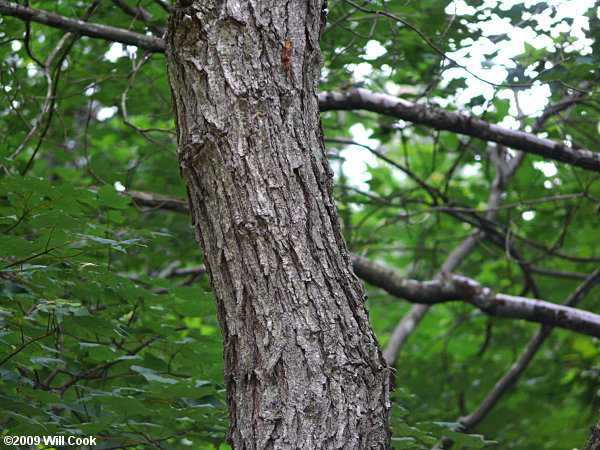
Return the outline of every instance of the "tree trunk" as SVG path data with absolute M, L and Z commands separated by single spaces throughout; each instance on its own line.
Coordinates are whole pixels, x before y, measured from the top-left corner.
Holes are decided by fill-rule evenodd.
M 590 427 L 590 434 L 586 443 L 583 450 L 600 450 L 600 415 L 596 423 Z
M 180 166 L 186 182 L 193 221 L 211 277 L 224 344 L 224 371 L 230 415 L 230 442 L 234 448 L 264 448 L 341 449 L 389 447 L 389 376 L 364 306 L 366 294 L 351 269 L 332 195 L 332 174 L 325 156 L 317 99 L 317 84 L 322 61 L 318 43 L 323 22 L 322 0 L 180 0 L 170 15 L 167 45 L 169 75 L 178 133 Z

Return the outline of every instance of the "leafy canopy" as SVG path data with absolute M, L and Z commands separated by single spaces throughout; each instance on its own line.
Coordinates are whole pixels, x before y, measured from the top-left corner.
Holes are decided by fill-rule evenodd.
M 94 435 L 103 437 L 102 446 L 224 447 L 227 424 L 219 333 L 209 284 L 187 215 L 166 208 L 168 201 L 149 203 L 121 191 L 143 191 L 184 199 L 185 188 L 179 174 L 164 56 L 4 16 L 0 23 L 1 106 L 0 185 L 0 401 L 4 433 L 11 435 Z M 598 174 L 527 154 L 501 192 L 501 208 L 487 210 L 497 171 L 494 154 L 506 164 L 519 158 L 518 153 L 475 139 L 364 111 L 331 111 L 323 114 L 324 133 L 336 178 L 336 199 L 350 250 L 392 267 L 400 276 L 431 280 L 459 241 L 487 224 L 507 245 L 507 249 L 483 238 L 457 270 L 500 292 L 562 302 L 598 264 Z M 592 2 L 394 1 L 380 2 L 332 1 L 321 45 L 325 60 L 320 88 L 335 91 L 361 86 L 423 104 L 441 106 L 592 151 L 599 140 L 598 105 L 590 91 L 598 90 L 598 17 Z M 458 433 L 457 418 L 470 412 L 511 365 L 537 325 L 489 317 L 467 304 L 436 305 L 415 331 L 398 358 L 393 428 L 396 448 L 429 448 L 444 434 L 468 449 L 486 446 L 481 436 Z M 503 448 L 565 448 L 582 445 L 598 399 L 598 340 L 564 331 L 554 332 L 523 377 L 476 430 Z M 166 1 L 74 2 L 39 0 L 29 6 L 145 34 L 160 33 L 166 22 Z M 369 310 L 382 346 L 386 345 L 396 324 L 412 306 L 378 289 L 369 287 Z M 147 16 L 134 17 L 120 3 L 146 11 Z M 547 106 L 573 101 L 553 115 Z M 585 308 L 599 307 L 589 299 Z

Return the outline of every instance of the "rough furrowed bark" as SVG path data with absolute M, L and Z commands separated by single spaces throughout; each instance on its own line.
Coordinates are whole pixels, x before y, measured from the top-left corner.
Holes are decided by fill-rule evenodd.
M 187 185 L 193 223 L 212 280 L 224 345 L 224 371 L 230 415 L 230 441 L 234 448 L 389 448 L 389 376 L 364 306 L 365 292 L 352 271 L 332 197 L 332 174 L 325 157 L 317 98 L 317 81 L 322 61 L 318 47 L 322 23 L 322 4 L 320 0 L 256 1 L 178 1 L 170 15 L 167 43 L 167 59 L 178 134 L 180 166 Z

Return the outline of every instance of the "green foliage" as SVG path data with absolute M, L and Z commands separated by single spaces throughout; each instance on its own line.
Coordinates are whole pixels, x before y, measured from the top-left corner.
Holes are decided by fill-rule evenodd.
M 193 442 L 218 445 L 223 442 L 226 425 L 221 372 L 221 350 L 214 318 L 214 305 L 205 279 L 192 288 L 178 284 L 157 275 L 140 279 L 130 274 L 137 270 L 136 256 L 144 256 L 149 267 L 160 268 L 171 260 L 147 248 L 150 243 L 162 240 L 163 245 L 173 245 L 174 235 L 153 237 L 152 228 L 136 230 L 134 224 L 143 214 L 130 205 L 130 199 L 119 195 L 108 184 L 97 190 L 66 182 L 54 183 L 29 175 L 14 176 L 1 187 L 3 226 L 5 233 L 2 248 L 2 299 L 1 303 L 3 359 L 0 371 L 3 386 L 0 402 L 10 422 L 10 434 L 100 435 L 107 445 L 136 443 L 149 444 L 181 435 Z
M 100 447 L 224 448 L 227 424 L 220 339 L 208 278 L 195 268 L 203 259 L 185 215 L 135 201 L 119 192 L 124 188 L 184 198 L 186 194 L 179 172 L 164 55 L 150 55 L 97 39 L 66 35 L 63 31 L 3 16 L 0 25 L 0 138 L 0 402 L 4 435 L 96 435 L 103 439 Z M 489 232 L 457 270 L 500 292 L 563 301 L 598 264 L 598 206 L 600 187 L 597 174 L 527 155 L 507 186 L 495 218 L 486 222 L 488 195 L 496 173 L 490 144 L 362 111 L 330 111 L 322 117 L 329 152 L 336 175 L 336 197 L 349 249 L 393 268 L 398 275 L 431 280 L 457 243 L 481 226 Z M 347 89 L 357 85 L 531 131 L 542 113 L 527 104 L 540 96 L 557 105 L 583 90 L 580 100 L 548 117 L 543 126 L 544 137 L 597 151 L 599 136 L 597 104 L 587 91 L 598 91 L 598 19 L 592 3 L 576 17 L 562 16 L 555 3 L 454 2 L 431 1 L 331 2 L 328 24 L 323 35 L 322 89 Z M 395 448 L 430 448 L 444 435 L 464 448 L 574 448 L 584 443 L 592 412 L 600 406 L 598 340 L 564 331 L 553 332 L 521 379 L 471 435 L 460 433 L 457 420 L 474 409 L 517 357 L 537 327 L 533 324 L 489 317 L 467 305 L 455 303 L 433 307 L 403 348 L 397 365 L 393 428 Z M 166 12 L 156 0 L 129 1 L 153 14 L 149 25 L 128 15 L 110 2 L 101 2 L 89 20 L 142 33 L 165 24 Z M 369 310 L 382 346 L 411 305 L 378 289 L 369 288 Z M 30 5 L 69 17 L 83 17 L 90 2 L 39 1 Z M 438 53 L 457 59 L 460 49 L 481 55 L 468 69 L 494 84 L 479 82 Z M 539 269 L 575 273 L 565 277 L 525 271 L 522 260 Z M 339 139 L 353 138 L 388 157 L 385 161 L 364 146 L 351 146 Z M 514 245 L 520 257 L 491 241 L 489 234 Z M 598 309 L 597 290 L 582 304 L 584 309 Z M 408 26 L 398 24 L 393 15 L 417 27 L 435 48 Z M 511 39 L 524 29 L 531 33 L 522 46 Z M 498 20 L 503 20 L 507 35 L 498 34 Z M 587 24 L 579 33 L 571 33 L 584 19 Z M 519 47 L 508 58 L 502 54 L 511 47 Z

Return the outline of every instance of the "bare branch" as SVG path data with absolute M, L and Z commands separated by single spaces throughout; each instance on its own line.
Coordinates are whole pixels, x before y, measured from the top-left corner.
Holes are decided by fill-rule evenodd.
M 163 37 L 166 32 L 166 28 L 150 25 L 147 24 L 153 19 L 153 15 L 143 8 L 139 6 L 134 7 L 130 6 L 123 0 L 112 0 L 116 5 L 128 14 L 132 16 L 145 22 L 148 28 L 155 36 L 159 37 Z
M 546 158 L 567 163 L 587 169 L 600 172 L 600 153 L 594 152 L 584 149 L 575 149 L 551 140 L 538 137 L 530 133 L 508 129 L 479 119 L 439 108 L 415 104 L 399 98 L 384 94 L 377 93 L 361 88 L 339 92 L 319 92 L 319 103 L 321 111 L 362 109 L 433 127 L 437 129 L 453 131 L 462 134 L 493 142 L 526 152 L 536 154 Z
M 415 304 L 396 326 L 383 353 L 385 359 L 389 366 L 394 365 L 400 350 L 416 327 L 427 313 L 431 305 Z M 501 207 L 501 194 L 509 180 L 518 168 L 523 159 L 524 154 L 520 151 L 510 163 L 504 163 L 499 156 L 496 149 L 490 153 L 491 159 L 496 168 L 496 176 L 492 184 L 485 216 L 486 219 L 493 220 L 497 212 Z M 480 232 L 485 228 L 480 228 L 463 240 L 448 257 L 436 275 L 446 272 L 453 272 L 460 263 L 474 248 L 479 241 L 486 233 Z M 569 97 L 558 103 L 547 105 L 541 116 L 537 118 L 532 128 L 533 135 L 540 132 L 549 118 L 579 101 L 583 95 L 582 91 L 578 91 Z M 520 265 L 524 272 L 528 284 L 534 286 L 531 272 L 556 276 L 581 277 L 585 279 L 587 275 L 570 273 L 537 268 L 522 261 Z M 514 249 L 510 248 L 510 253 L 514 255 Z M 486 237 L 493 239 L 489 234 L 489 229 Z
M 376 93 L 365 89 L 354 89 L 342 92 L 323 92 L 319 94 L 320 111 L 363 109 L 430 126 L 437 129 L 447 130 L 498 143 L 512 148 L 581 167 L 588 170 L 600 171 L 600 153 L 594 152 L 584 149 L 575 149 L 554 141 L 538 137 L 530 133 L 506 129 L 479 119 L 438 108 L 415 104 L 389 95 Z M 154 52 L 163 53 L 165 49 L 165 42 L 161 39 L 109 26 L 80 21 L 42 10 L 29 8 L 12 2 L 0 0 L 0 13 L 26 20 L 29 20 L 83 35 L 134 46 Z
M 53 333 L 57 330 L 53 329 L 51 331 L 43 335 L 33 338 L 28 341 L 24 343 L 15 350 L 12 352 L 1 361 L 0 362 L 0 366 L 16 355 L 29 345 L 37 341 L 45 338 L 53 334 Z
M 134 205 L 147 206 L 156 209 L 164 209 L 184 213 L 189 213 L 189 209 L 187 200 L 181 198 L 159 194 L 152 193 L 132 190 L 121 193 L 123 195 L 131 197 Z
M 458 422 L 464 425 L 463 432 L 471 432 L 475 426 L 480 423 L 487 414 L 497 403 L 510 387 L 514 385 L 522 374 L 552 330 L 551 326 L 543 325 L 530 340 L 521 354 L 505 374 L 501 377 L 493 388 L 476 408 L 475 410 L 465 417 L 459 418 Z M 573 307 L 600 281 L 600 267 L 590 274 L 586 279 L 563 303 L 564 306 Z M 439 445 L 443 448 L 450 448 L 452 442 L 449 438 L 444 438 Z
M 469 303 L 492 316 L 523 319 L 549 325 L 556 326 L 600 338 L 600 315 L 585 311 L 540 300 L 497 293 L 469 278 L 457 275 L 447 274 L 438 280 L 428 281 L 418 281 L 398 277 L 393 271 L 370 261 L 355 254 L 352 258 L 355 273 L 361 278 L 371 284 L 381 288 L 392 295 L 416 303 L 433 304 L 459 300 Z
M 583 280 L 587 278 L 587 275 L 583 273 L 564 271 L 554 269 L 550 269 L 534 267 L 532 269 L 533 272 L 543 275 L 547 275 L 553 277 L 572 278 L 577 279 L 581 279 Z
M 163 40 L 155 37 L 148 36 L 114 27 L 72 19 L 53 13 L 39 9 L 35 9 L 20 5 L 16 3 L 0 0 L 0 13 L 18 18 L 35 22 L 80 34 L 84 36 L 92 37 L 134 46 L 154 52 L 164 53 L 165 49 L 165 44 Z
M 519 152 L 511 163 L 504 162 L 500 155 L 500 149 L 494 147 L 489 153 L 496 170 L 496 176 L 492 182 L 488 199 L 488 209 L 485 214 L 485 219 L 493 221 L 497 214 L 505 187 L 523 160 L 523 153 Z M 396 326 L 383 352 L 386 362 L 391 366 L 395 365 L 399 352 L 419 323 L 425 316 L 432 305 L 420 304 L 415 304 Z M 459 243 L 448 256 L 436 274 L 435 278 L 440 279 L 444 273 L 454 272 L 458 267 L 476 247 L 479 241 L 487 235 L 479 229 L 473 232 Z M 525 264 L 520 264 L 525 276 L 527 285 L 535 285 L 529 272 L 530 268 Z
M 438 280 L 424 282 L 399 278 L 390 270 L 382 267 L 360 256 L 352 256 L 355 274 L 374 286 L 382 288 L 392 295 L 426 306 L 454 300 L 468 302 L 492 316 L 523 319 L 559 327 L 594 336 L 600 337 L 600 315 L 559 305 L 541 300 L 495 293 L 471 279 L 457 275 L 444 275 Z M 139 191 L 126 191 L 121 194 L 131 196 L 135 202 L 147 206 L 183 212 L 188 212 L 188 206 L 184 199 Z M 463 247 L 469 249 L 472 240 L 475 244 L 479 238 L 474 236 L 465 240 Z M 423 308 L 422 316 L 426 313 L 427 308 Z M 455 259 L 448 257 L 449 261 Z
M 394 366 L 398 357 L 399 352 L 417 326 L 427 313 L 432 306 L 428 304 L 415 304 L 411 308 L 402 318 L 394 330 L 383 352 L 384 358 L 389 366 Z M 460 264 L 476 246 L 483 233 L 476 231 L 471 234 L 461 241 L 448 256 L 437 274 L 454 271 Z
M 82 372 L 73 375 L 72 379 L 59 388 L 62 394 L 70 387 L 76 383 L 80 380 L 85 378 L 91 374 L 107 369 L 123 361 L 123 359 L 117 359 L 115 360 L 106 362 L 90 368 Z M 141 343 L 136 347 L 132 350 L 128 351 L 129 356 L 135 355 L 143 349 L 161 337 L 160 335 L 153 335 L 145 341 Z

